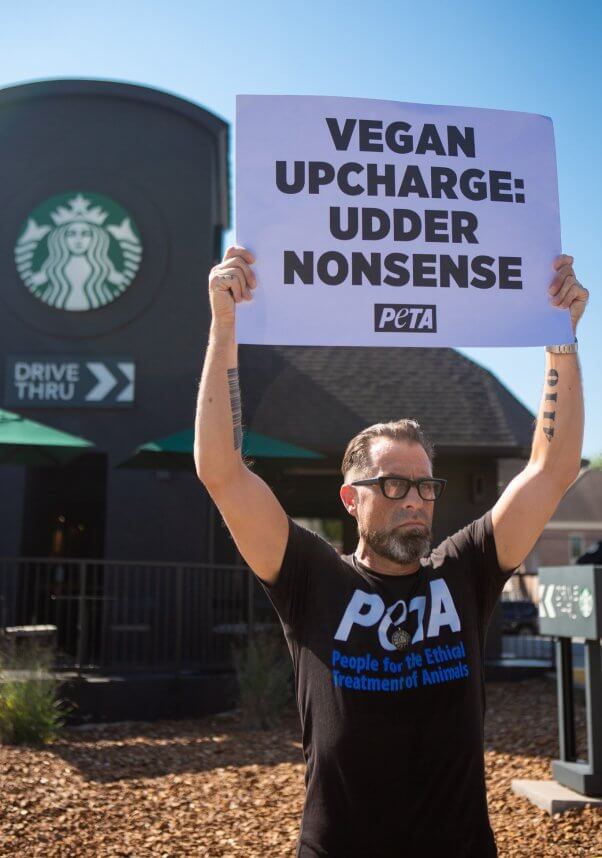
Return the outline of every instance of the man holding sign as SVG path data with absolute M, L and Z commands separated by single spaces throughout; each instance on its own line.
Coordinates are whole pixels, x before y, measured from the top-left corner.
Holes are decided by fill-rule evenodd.
M 569 320 L 547 304 L 544 287 L 551 263 L 561 248 L 553 122 L 549 117 L 521 112 L 335 97 L 238 95 L 237 99 L 237 237 L 257 254 L 257 273 L 264 289 L 239 318 L 238 342 L 252 344 L 402 347 L 538 345 L 571 342 Z
M 445 488 L 445 479 L 432 473 L 433 447 L 414 419 L 370 426 L 350 441 L 343 459 L 341 501 L 358 524 L 359 542 L 354 554 L 341 557 L 329 544 L 289 518 L 268 486 L 246 466 L 241 457 L 242 429 L 235 323 L 236 305 L 259 297 L 252 253 L 242 247 L 230 247 L 208 278 L 212 323 L 198 399 L 194 456 L 197 472 L 218 507 L 241 554 L 266 591 L 280 618 L 294 665 L 296 696 L 302 725 L 307 791 L 297 853 L 302 858 L 390 858 L 405 855 L 415 858 L 492 858 L 498 854 L 488 817 L 484 770 L 483 724 L 485 703 L 482 663 L 486 628 L 505 581 L 529 553 L 580 467 L 583 426 L 583 402 L 576 343 L 547 347 L 544 389 L 528 465 L 507 487 L 491 511 L 430 550 L 434 504 Z M 569 312 L 573 336 L 589 295 L 575 278 L 570 255 L 557 257 L 549 289 L 550 304 Z

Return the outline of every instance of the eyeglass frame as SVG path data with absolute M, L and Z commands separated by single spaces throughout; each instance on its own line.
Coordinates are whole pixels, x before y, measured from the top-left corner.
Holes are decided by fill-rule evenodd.
M 353 486 L 372 485 L 379 485 L 382 495 L 386 498 L 392 500 L 400 500 L 406 497 L 410 491 L 412 487 L 416 488 L 421 499 L 428 502 L 433 502 L 441 497 L 445 489 L 447 483 L 447 479 L 432 477 L 424 477 L 417 480 L 411 480 L 410 478 L 397 475 L 386 475 L 367 479 L 355 481 L 349 484 Z M 405 480 L 409 484 L 406 491 L 403 495 L 396 497 L 391 497 L 385 493 L 384 482 L 389 479 Z M 420 484 L 425 481 L 434 482 L 442 486 L 440 493 L 436 498 L 424 498 L 420 491 Z

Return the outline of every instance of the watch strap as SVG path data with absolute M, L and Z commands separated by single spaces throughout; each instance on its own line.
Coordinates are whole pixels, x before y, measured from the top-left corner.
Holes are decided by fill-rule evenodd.
M 574 343 L 555 345 L 546 345 L 546 351 L 555 354 L 572 354 L 577 353 L 578 349 L 578 342 L 576 337 Z

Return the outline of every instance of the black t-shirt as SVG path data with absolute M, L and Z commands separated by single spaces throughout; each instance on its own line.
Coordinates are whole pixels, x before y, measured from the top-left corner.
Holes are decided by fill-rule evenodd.
M 302 726 L 306 796 L 297 850 L 297 858 L 442 858 L 495 858 L 497 851 L 488 816 L 485 784 L 483 727 L 485 708 L 483 669 L 484 637 L 494 606 L 510 573 L 501 570 L 497 561 L 490 511 L 448 538 L 421 561 L 420 571 L 399 577 L 372 572 L 351 555 L 342 557 L 325 540 L 289 519 L 289 537 L 279 577 L 273 586 L 261 582 L 280 618 L 294 665 L 296 698 Z

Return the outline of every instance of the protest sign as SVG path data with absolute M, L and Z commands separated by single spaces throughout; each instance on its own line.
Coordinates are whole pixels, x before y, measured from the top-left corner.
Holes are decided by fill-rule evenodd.
M 551 306 L 547 290 L 553 276 L 552 262 L 561 250 L 553 122 L 542 115 L 497 110 L 426 105 L 354 98 L 242 95 L 237 97 L 236 162 L 237 208 L 237 242 L 255 253 L 258 285 L 253 301 L 239 304 L 236 332 L 240 343 L 295 345 L 397 346 L 520 346 L 570 342 L 573 338 L 568 311 Z

